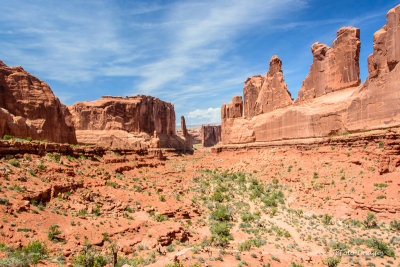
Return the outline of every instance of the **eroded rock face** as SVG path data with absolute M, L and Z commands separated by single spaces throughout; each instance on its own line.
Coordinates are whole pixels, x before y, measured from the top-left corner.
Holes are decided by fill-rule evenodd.
M 242 119 L 243 119 L 243 101 L 241 96 L 236 96 L 232 98 L 232 102 L 227 105 L 223 104 L 221 108 L 221 138 L 222 142 L 227 143 L 233 142 L 237 143 L 246 142 L 251 142 L 251 139 L 244 139 L 240 137 L 245 130 L 247 137 L 249 129 L 246 129 L 246 127 L 241 127 L 245 125 L 240 125 L 234 129 L 232 127 L 235 123 Z M 236 130 L 240 132 L 231 132 Z
M 95 101 L 76 102 L 73 106 L 68 107 L 71 115 L 67 117 L 75 125 L 78 142 L 83 143 L 96 144 L 105 146 L 118 147 L 147 148 L 145 147 L 168 147 L 182 149 L 186 148 L 185 141 L 176 135 L 175 126 L 175 114 L 173 105 L 150 96 L 139 95 L 130 97 L 119 97 L 105 96 Z
M 201 130 L 201 135 L 202 143 L 203 147 L 210 147 L 215 145 L 220 142 L 221 138 L 221 125 L 202 125 Z
M 337 31 L 337 37 L 334 41 L 331 48 L 324 44 L 318 42 L 312 45 L 311 49 L 313 56 L 313 62 L 310 69 L 310 72 L 304 81 L 302 87 L 299 92 L 296 102 L 300 102 L 308 100 L 333 92 L 343 89 L 360 85 L 359 70 L 359 55 L 361 43 L 359 39 L 360 35 L 360 31 L 358 28 L 350 27 L 343 27 Z
M 273 56 L 270 61 L 269 65 L 269 69 L 266 75 L 264 76 L 257 75 L 247 79 L 243 90 L 244 100 L 244 116 L 248 118 L 261 114 L 269 112 L 276 109 L 288 106 L 293 104 L 293 101 L 285 83 L 281 66 L 282 62 L 277 56 Z
M 346 117 L 347 125 L 349 131 L 358 131 L 368 129 L 375 129 L 392 127 L 400 125 L 400 69 L 399 65 L 400 57 L 400 4 L 387 13 L 387 24 L 374 34 L 373 43 L 373 52 L 368 58 L 368 65 L 369 75 L 366 81 L 354 94 L 351 100 Z
M 323 137 L 345 133 L 352 133 L 400 126 L 400 68 L 398 63 L 400 59 L 400 5 L 387 12 L 387 24 L 374 34 L 373 52 L 368 59 L 369 76 L 363 84 L 359 85 L 358 57 L 360 46 L 358 29 L 351 27 L 346 27 L 339 30 L 332 47 L 317 43 L 312 46 L 314 61 L 311 67 L 310 73 L 305 80 L 298 99 L 294 105 L 253 116 L 248 116 L 244 118 L 227 116 L 226 108 L 222 110 L 222 142 L 227 144 L 246 143 L 257 141 L 269 141 Z M 247 81 L 249 99 L 253 99 L 259 87 L 261 76 L 255 76 Z
M 67 125 L 65 117 L 65 107 L 53 93 L 50 87 L 45 82 L 40 80 L 27 72 L 21 67 L 9 67 L 0 61 L 0 138 L 4 135 L 10 135 L 22 138 L 32 137 L 34 139 L 48 139 L 46 140 L 62 143 L 69 143 L 73 144 L 77 142 L 74 129 L 71 125 Z
M 185 120 L 184 116 L 181 116 L 181 123 L 182 137 L 185 141 L 185 142 L 188 147 L 192 147 L 192 138 L 187 129 Z
M 170 135 L 175 135 L 175 114 L 173 105 L 150 96 L 139 95 L 130 97 L 120 97 L 104 96 L 98 100 L 92 101 L 78 102 L 69 107 L 72 117 L 73 124 L 77 130 L 124 130 L 131 133 L 146 133 L 152 135 L 156 130 L 157 134 Z
M 235 96 L 232 98 L 232 102 L 227 105 L 225 104 L 222 105 L 221 110 L 221 117 L 222 119 L 233 118 L 237 118 L 242 117 L 243 113 L 243 101 L 241 96 Z

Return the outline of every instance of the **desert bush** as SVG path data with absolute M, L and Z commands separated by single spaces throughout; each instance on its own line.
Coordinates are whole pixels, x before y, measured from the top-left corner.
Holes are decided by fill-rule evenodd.
M 40 261 L 46 259 L 48 254 L 47 246 L 44 242 L 37 240 L 36 241 L 32 241 L 28 243 L 29 244 L 24 247 L 23 248 L 23 253 L 28 257 L 29 261 L 35 265 Z
M 322 222 L 326 225 L 330 225 L 332 224 L 332 220 L 333 216 L 328 214 L 325 214 L 323 217 Z
M 8 163 L 13 166 L 19 168 L 20 166 L 20 164 L 18 160 L 14 159 L 12 161 L 11 159 Z
M 323 261 L 326 266 L 330 267 L 334 267 L 339 266 L 337 265 L 341 262 L 341 258 L 337 257 L 331 257 L 327 258 L 327 259 Z
M 101 267 L 106 266 L 108 262 L 107 260 L 108 259 L 103 256 L 97 253 L 95 250 L 91 249 L 86 249 L 82 251 L 77 255 L 77 256 L 73 258 L 73 262 L 75 266 L 80 267 Z
M 377 226 L 377 224 L 376 215 L 374 213 L 368 212 L 368 213 L 364 221 L 363 220 L 363 224 L 366 228 L 370 229 L 368 228 L 373 228 Z
M 37 240 L 29 242 L 26 246 L 21 249 L 14 250 L 13 248 L 8 247 L 4 244 L 0 244 L 0 251 L 7 252 L 7 257 L 0 260 L 0 266 L 13 266 L 28 267 L 32 265 L 37 265 L 41 261 L 47 259 L 48 255 L 48 251 L 45 243 Z
M 232 239 L 230 232 L 230 226 L 226 223 L 214 223 L 211 227 L 210 231 L 211 231 L 212 236 L 211 237 L 211 242 L 218 246 L 225 246 L 229 244 L 229 240 Z
M 61 233 L 60 229 L 59 231 L 59 227 L 56 223 L 55 225 L 51 225 L 49 228 L 48 233 L 48 238 L 49 240 L 54 242 L 62 240 L 58 237 Z
M 154 218 L 155 221 L 160 222 L 166 221 L 168 218 L 169 217 L 161 214 L 157 214 Z
M 0 198 L 0 203 L 1 205 L 5 205 L 5 206 L 9 205 L 9 200 L 6 198 Z
M 377 255 L 382 257 L 386 255 L 387 256 L 391 257 L 395 257 L 395 255 L 394 250 L 389 247 L 387 243 L 386 243 L 382 240 L 378 239 L 374 236 L 369 240 L 367 242 L 367 246 L 374 249 L 374 250 L 377 254 Z
M 391 229 L 396 231 L 400 231 L 400 220 L 394 220 L 390 222 L 390 227 Z
M 175 249 L 175 245 L 171 244 L 167 247 L 166 251 L 167 249 L 167 252 L 173 252 Z
M 227 206 L 223 205 L 217 205 L 214 211 L 211 213 L 210 218 L 210 219 L 222 222 L 226 222 L 231 220 L 231 215 Z

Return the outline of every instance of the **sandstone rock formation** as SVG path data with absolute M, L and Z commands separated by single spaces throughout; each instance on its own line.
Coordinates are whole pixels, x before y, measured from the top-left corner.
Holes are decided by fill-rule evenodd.
M 63 143 L 71 143 L 73 144 L 77 142 L 74 130 L 71 125 L 67 125 L 64 112 L 65 108 L 54 95 L 50 87 L 45 83 L 27 72 L 21 67 L 9 67 L 0 60 L 0 135 L 1 139 L 5 135 L 10 135 L 22 138 L 45 139 L 51 141 Z
M 201 133 L 202 143 L 203 147 L 208 147 L 213 146 L 220 142 L 221 140 L 221 125 L 202 125 L 201 129 Z
M 236 104 L 223 105 L 221 110 L 222 140 L 223 144 L 248 143 L 258 141 L 269 141 L 330 136 L 344 133 L 387 128 L 400 126 L 400 68 L 398 63 L 400 59 L 400 5 L 387 12 L 387 25 L 374 34 L 373 54 L 369 56 L 368 61 L 369 78 L 360 86 L 358 58 L 360 48 L 359 35 L 359 30 L 352 27 L 347 27 L 340 29 L 334 42 L 332 48 L 318 43 L 312 46 L 314 61 L 309 74 L 304 82 L 298 98 L 296 104 L 257 115 L 256 105 L 245 105 L 245 112 L 248 116 L 244 117 L 238 116 L 240 112 L 231 112 L 231 110 L 239 110 L 240 103 Z M 256 92 L 262 82 L 262 76 L 256 76 L 247 82 L 245 100 L 253 99 Z M 253 110 L 246 110 L 252 106 Z
M 269 112 L 273 110 L 291 105 L 293 101 L 285 83 L 281 66 L 282 62 L 277 56 L 273 56 L 270 61 L 269 65 L 269 69 L 266 75 L 264 76 L 257 75 L 247 79 L 243 90 L 244 100 L 244 116 L 249 118 L 261 114 Z
M 181 116 L 181 123 L 182 137 L 185 141 L 185 142 L 188 147 L 192 147 L 192 138 L 188 131 L 186 127 L 186 124 L 184 116 Z
M 242 117 L 243 113 L 243 101 L 241 96 L 236 96 L 232 98 L 232 102 L 227 105 L 223 104 L 221 108 L 221 141 L 224 143 L 246 143 L 255 141 L 254 135 L 254 131 L 252 129 L 252 125 L 247 122 L 250 122 Z
M 346 126 L 349 131 L 361 131 L 367 129 L 373 129 L 386 128 L 400 125 L 400 69 L 399 65 L 400 57 L 400 4 L 387 13 L 387 24 L 374 34 L 373 43 L 373 52 L 368 58 L 368 65 L 369 75 L 364 84 L 360 86 L 354 94 L 349 105 L 345 120 L 347 122 Z
M 104 96 L 98 100 L 92 101 L 78 102 L 68 108 L 72 115 L 72 120 L 77 130 L 124 130 L 133 133 L 139 133 L 143 132 L 152 135 L 156 130 L 157 134 L 175 135 L 175 114 L 173 105 L 150 96 L 139 95 L 130 97 L 122 97 Z
M 242 117 L 243 113 L 243 101 L 241 96 L 235 96 L 234 98 L 233 96 L 232 102 L 227 105 L 223 104 L 221 110 L 221 118 L 225 119 L 226 118 L 238 118 Z
M 79 143 L 94 144 L 113 147 L 121 147 L 142 148 L 158 146 L 182 149 L 186 147 L 185 141 L 176 136 L 175 125 L 175 114 L 173 105 L 150 96 L 139 95 L 130 97 L 119 97 L 105 96 L 95 101 L 78 102 L 68 108 L 70 112 L 69 120 L 71 120 L 76 129 L 77 138 Z
M 310 72 L 304 81 L 302 87 L 299 92 L 297 102 L 299 102 L 311 99 L 339 90 L 351 87 L 358 86 L 360 83 L 359 70 L 359 55 L 361 43 L 359 39 L 360 35 L 360 31 L 358 28 L 350 27 L 343 27 L 337 31 L 337 37 L 334 41 L 331 48 L 324 44 L 318 42 L 312 45 L 311 50 L 313 57 L 313 62 L 310 69 Z

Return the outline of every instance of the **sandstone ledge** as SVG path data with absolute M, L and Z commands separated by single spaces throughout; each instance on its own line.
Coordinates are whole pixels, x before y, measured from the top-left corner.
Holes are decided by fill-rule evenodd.
M 240 144 L 219 144 L 211 148 L 211 153 L 220 153 L 224 151 L 256 150 L 261 149 L 267 149 L 275 147 L 288 146 L 296 148 L 309 148 L 313 146 L 334 145 L 346 146 L 349 147 L 354 145 L 357 146 L 361 146 L 373 143 L 383 142 L 388 140 L 392 140 L 392 145 L 396 144 L 395 150 L 400 152 L 400 128 L 392 128 L 385 130 L 377 130 L 373 131 L 349 134 L 325 137 L 292 139 L 263 142 L 256 142 Z

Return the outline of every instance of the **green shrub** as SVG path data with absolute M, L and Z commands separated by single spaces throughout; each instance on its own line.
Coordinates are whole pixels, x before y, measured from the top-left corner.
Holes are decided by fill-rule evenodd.
M 250 212 L 249 211 L 245 211 L 244 213 L 243 211 L 241 218 L 243 222 L 247 223 L 252 222 L 256 219 L 254 215 Z
M 384 143 L 385 142 L 381 141 L 379 143 L 379 148 L 384 148 Z
M 41 241 L 31 241 L 26 246 L 21 249 L 14 250 L 13 248 L 8 247 L 3 244 L 0 244 L 0 250 L 7 253 L 7 257 L 0 260 L 0 266 L 15 266 L 28 267 L 32 265 L 37 265 L 41 261 L 47 259 L 48 253 L 47 248 L 45 243 Z
M 175 249 L 175 245 L 171 244 L 167 247 L 166 251 L 167 249 L 167 252 L 173 252 Z
M 390 227 L 391 229 L 396 231 L 400 231 L 400 219 L 399 221 L 395 220 L 394 220 L 390 222 Z
M 246 242 L 239 243 L 238 248 L 239 251 L 250 251 L 252 244 L 253 243 L 249 240 L 244 241 Z
M 90 267 L 101 267 L 106 266 L 108 262 L 106 258 L 99 254 L 95 251 L 91 249 L 87 249 L 85 250 L 80 252 L 79 255 L 73 258 L 73 262 L 75 266 Z
M 326 225 L 330 225 L 332 224 L 332 220 L 333 216 L 328 214 L 325 214 L 323 217 L 323 218 L 322 222 Z
M 93 208 L 93 214 L 96 216 L 100 216 L 101 212 L 100 211 L 100 206 L 101 208 L 100 204 L 97 204 L 95 208 Z
M 214 191 L 213 195 L 211 196 L 211 200 L 215 201 L 216 202 L 222 202 L 226 199 L 228 198 L 228 197 L 219 191 Z
M 395 257 L 395 255 L 394 250 L 389 247 L 387 243 L 386 243 L 382 240 L 378 239 L 374 236 L 369 240 L 367 242 L 367 246 L 374 249 L 374 250 L 377 254 L 377 255 L 382 257 L 385 255 L 391 257 Z
M 18 167 L 19 169 L 20 165 L 20 164 L 18 160 L 14 159 L 12 161 L 11 159 L 8 163 L 13 166 L 16 167 Z
M 41 171 L 42 169 L 42 171 L 46 169 L 46 168 L 47 167 L 42 164 L 41 163 L 38 167 Z
M 339 266 L 337 265 L 341 262 L 341 258 L 335 257 L 331 257 L 327 258 L 327 259 L 323 261 L 326 266 L 330 267 L 334 267 Z
M 231 216 L 228 207 L 224 205 L 217 205 L 215 210 L 211 213 L 210 218 L 210 219 L 222 222 L 226 222 L 231 220 Z
M 3 140 L 10 140 L 16 138 L 10 135 L 4 135 L 3 138 Z
M 211 230 L 212 235 L 211 238 L 211 242 L 217 245 L 218 246 L 226 246 L 231 238 L 230 231 L 230 226 L 226 223 L 216 223 L 212 225 L 210 230 Z
M 373 228 L 377 226 L 377 224 L 376 215 L 374 213 L 368 212 L 366 219 L 363 221 L 363 225 L 367 228 Z
M 154 218 L 155 221 L 160 222 L 166 221 L 168 218 L 168 216 L 161 214 L 157 214 Z
M 23 253 L 31 260 L 29 261 L 35 265 L 38 263 L 38 262 L 47 258 L 48 252 L 46 244 L 42 241 L 36 240 L 37 241 L 32 241 L 28 243 L 29 244 L 24 247 L 23 248 Z
M 9 204 L 9 200 L 6 198 L 0 198 L 0 204 L 3 205 L 8 206 Z
M 48 235 L 48 239 L 54 242 L 57 241 L 58 241 L 61 239 L 57 236 L 61 234 L 61 230 L 60 232 L 59 227 L 56 223 L 55 225 L 51 225 L 49 228 Z

